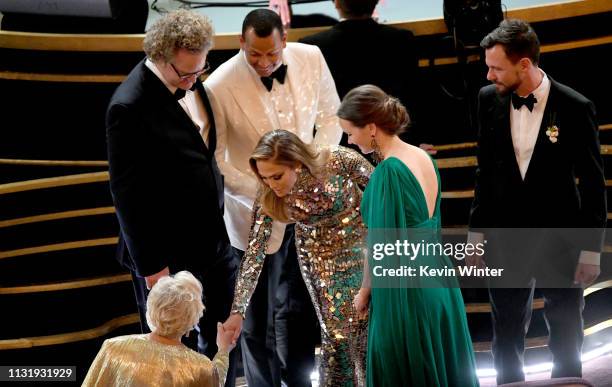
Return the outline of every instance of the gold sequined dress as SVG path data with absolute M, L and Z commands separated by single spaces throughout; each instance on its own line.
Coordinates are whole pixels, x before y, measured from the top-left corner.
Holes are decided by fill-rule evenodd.
M 105 340 L 99 352 L 90 367 L 82 386 L 162 387 L 178 386 L 223 387 L 226 379 L 229 361 L 228 352 L 218 352 L 212 361 L 206 357 L 184 346 L 169 345 L 150 340 L 146 334 L 121 336 Z
M 322 173 L 315 178 L 305 167 L 299 170 L 296 184 L 284 199 L 290 217 L 295 223 L 296 249 L 302 275 L 311 297 L 321 326 L 322 343 L 319 376 L 321 386 L 365 386 L 365 355 L 367 339 L 367 320 L 358 318 L 352 305 L 352 300 L 361 286 L 366 230 L 361 218 L 360 207 L 362 192 L 359 186 L 365 187 L 373 170 L 372 165 L 354 150 L 336 146 L 329 149 L 329 158 Z M 262 214 L 260 207 L 256 201 L 253 216 L 253 222 L 248 245 L 240 266 L 232 310 L 244 316 L 255 287 L 265 259 L 267 242 L 270 235 L 273 221 L 270 217 Z

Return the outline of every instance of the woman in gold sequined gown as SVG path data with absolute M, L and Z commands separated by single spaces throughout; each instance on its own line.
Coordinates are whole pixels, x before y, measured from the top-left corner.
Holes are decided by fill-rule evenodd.
M 181 343 L 180 338 L 193 329 L 203 314 L 202 285 L 190 272 L 182 271 L 173 276 L 163 277 L 153 286 L 147 300 L 147 322 L 153 333 L 122 336 L 107 339 L 91 365 L 82 386 L 163 387 L 179 386 L 208 387 L 224 387 L 229 361 L 228 355 L 235 345 L 234 335 L 232 331 L 225 331 L 222 325 L 218 323 L 217 344 L 219 350 L 212 360 L 192 350 Z
M 271 233 L 272 221 L 295 222 L 296 246 L 301 272 L 309 292 L 320 322 L 322 344 L 319 374 L 321 386 L 362 386 L 365 382 L 365 354 L 367 338 L 367 320 L 357 316 L 351 302 L 361 284 L 364 253 L 365 230 L 359 208 L 362 192 L 359 186 L 365 186 L 373 169 L 370 163 L 357 153 L 347 148 L 337 147 L 315 149 L 301 141 L 295 134 L 282 130 L 275 130 L 263 136 L 251 156 L 250 163 L 260 182 L 260 194 L 254 206 L 253 223 L 246 252 L 240 267 L 229 326 L 237 320 L 241 323 L 256 285 L 265 257 L 267 241 Z

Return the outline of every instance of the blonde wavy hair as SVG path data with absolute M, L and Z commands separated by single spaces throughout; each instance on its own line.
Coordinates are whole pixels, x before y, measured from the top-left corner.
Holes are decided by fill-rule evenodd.
M 314 176 L 318 176 L 322 173 L 323 167 L 329 156 L 329 149 L 318 150 L 313 146 L 305 143 L 295 134 L 285 130 L 280 129 L 269 132 L 262 136 L 251 155 L 249 162 L 251 168 L 257 177 L 259 182 L 259 198 L 264 212 L 274 219 L 279 221 L 286 222 L 290 220 L 287 213 L 287 209 L 283 199 L 277 196 L 268 185 L 264 183 L 259 173 L 257 166 L 257 161 L 269 161 L 276 164 L 288 166 L 292 168 L 302 167 L 307 169 Z
M 146 317 L 147 323 L 152 332 L 167 338 L 179 338 L 193 329 L 203 315 L 204 307 L 202 300 L 202 284 L 189 271 L 182 271 L 173 275 L 159 279 L 148 294 Z
M 147 32 L 143 42 L 143 48 L 148 58 L 154 61 L 162 60 L 167 63 L 171 62 L 176 51 L 181 48 L 194 52 L 207 52 L 212 48 L 213 42 L 213 28 L 209 18 L 205 16 L 192 11 L 184 10 L 177 10 L 167 14 L 157 21 L 153 25 Z

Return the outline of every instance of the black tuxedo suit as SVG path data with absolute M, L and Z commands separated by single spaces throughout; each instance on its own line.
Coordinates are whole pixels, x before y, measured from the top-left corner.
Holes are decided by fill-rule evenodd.
M 550 91 L 534 149 L 525 177 L 521 176 L 514 151 L 510 123 L 511 97 L 497 94 L 493 84 L 480 90 L 478 105 L 479 117 L 478 167 L 474 201 L 471 209 L 470 230 L 484 232 L 488 240 L 488 228 L 533 228 L 522 232 L 522 240 L 514 241 L 506 233 L 497 233 L 509 248 L 502 248 L 503 244 L 489 244 L 485 252 L 486 263 L 501 262 L 510 267 L 528 267 L 526 274 L 536 278 L 536 286 L 544 283 L 549 272 L 561 271 L 570 281 L 565 288 L 554 289 L 549 286 L 540 289 L 546 300 L 545 315 L 549 324 L 550 338 L 549 347 L 553 354 L 555 366 L 553 376 L 581 376 L 580 354 L 583 337 L 582 311 L 584 303 L 582 289 L 570 288 L 580 251 L 601 251 L 604 233 L 593 230 L 605 228 L 607 215 L 604 176 L 594 106 L 588 99 L 573 90 L 551 79 Z M 533 290 L 530 285 L 519 283 L 520 289 L 490 287 L 490 298 L 493 310 L 494 332 L 493 349 L 499 384 L 525 379 L 521 368 L 526 328 L 531 316 Z M 556 237 L 552 228 L 591 229 L 567 244 L 562 231 Z M 554 124 L 559 129 L 558 142 L 552 142 L 545 131 Z M 547 260 L 535 270 L 540 259 Z
M 605 183 L 594 106 L 589 100 L 571 89 L 551 79 L 551 88 L 535 147 L 524 181 L 521 177 L 513 147 L 510 125 L 510 96 L 499 96 L 492 85 L 482 88 L 479 97 L 479 127 L 478 160 L 479 164 L 475 198 L 471 213 L 470 227 L 604 227 L 606 219 Z M 546 128 L 555 124 L 559 129 L 559 142 L 552 143 L 546 134 Z M 591 248 L 598 248 L 597 239 Z
M 334 79 L 338 93 L 341 99 L 352 89 L 363 84 L 373 84 L 379 87 L 389 94 L 398 98 L 408 109 L 414 124 L 407 134 L 407 139 L 414 143 L 422 141 L 422 135 L 415 133 L 418 129 L 415 103 L 418 97 L 418 79 L 416 75 L 418 68 L 418 62 L 413 33 L 408 30 L 396 28 L 378 23 L 372 18 L 343 20 L 327 30 L 300 39 L 300 42 L 316 45 L 320 48 Z
M 198 129 L 165 85 L 145 64 L 144 59 L 135 67 L 113 95 L 107 111 L 107 135 L 111 191 L 121 229 L 118 250 L 118 260 L 132 271 L 142 324 L 146 330 L 145 316 L 147 292 L 143 277 L 157 273 L 167 266 L 172 274 L 184 269 L 190 271 L 203 283 L 206 311 L 200 323 L 198 350 L 210 357 L 216 352 L 216 321 L 223 321 L 229 316 L 237 267 L 223 220 L 223 181 L 214 157 L 216 142 L 214 119 L 202 82 L 196 81 L 196 92 L 202 97 L 210 122 L 208 148 L 200 135 Z M 228 375 L 228 385 L 233 385 L 231 371 Z

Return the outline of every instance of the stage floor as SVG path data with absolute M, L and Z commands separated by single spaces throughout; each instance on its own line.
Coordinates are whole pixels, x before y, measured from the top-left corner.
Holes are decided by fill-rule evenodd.
M 609 365 L 612 364 L 612 354 L 610 354 L 588 361 L 583 364 L 583 378 L 589 381 L 596 387 L 612 387 L 612 370 Z M 526 377 L 527 381 L 546 380 L 550 378 L 550 372 L 542 372 L 544 373 L 531 374 Z M 496 387 L 495 377 L 488 377 L 486 378 L 480 378 L 480 387 Z M 238 378 L 236 385 L 238 387 L 248 387 L 244 378 Z M 312 387 L 316 387 L 315 383 Z

